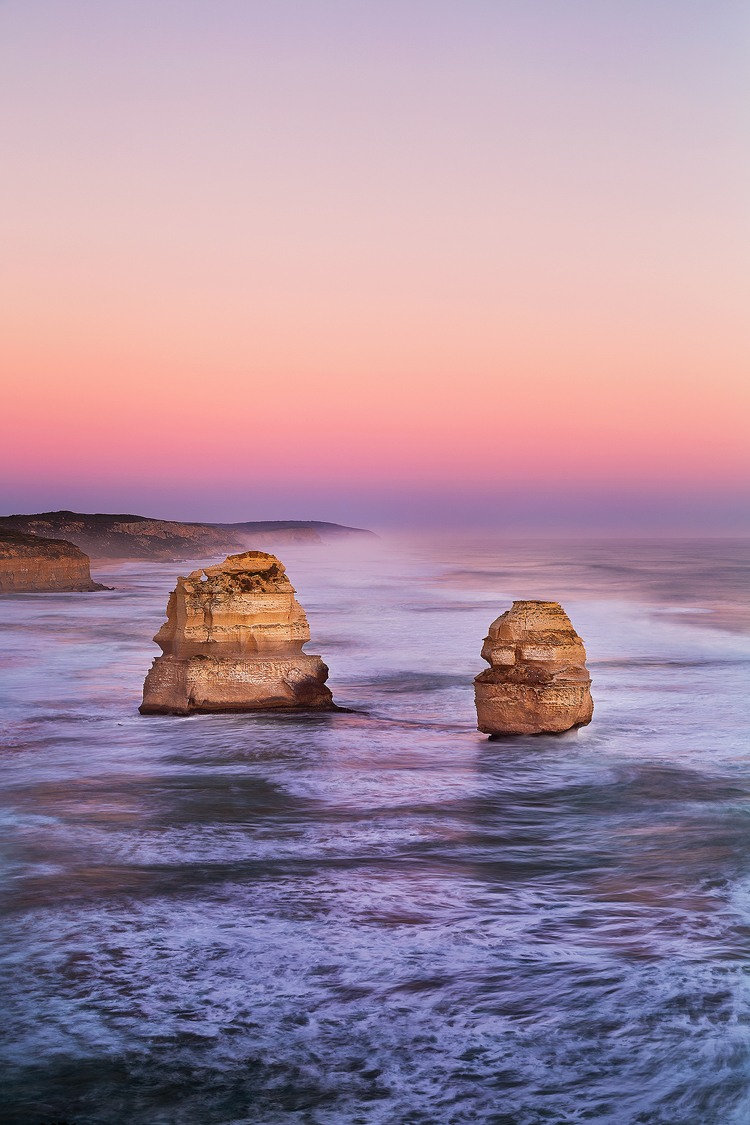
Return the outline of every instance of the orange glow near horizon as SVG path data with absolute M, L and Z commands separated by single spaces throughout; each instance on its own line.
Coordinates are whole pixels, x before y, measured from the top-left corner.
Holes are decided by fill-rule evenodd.
M 747 161 L 740 108 L 747 76 L 736 44 L 739 5 L 719 2 L 712 15 L 667 1 L 658 15 L 646 5 L 573 0 L 565 13 L 549 3 L 509 4 L 501 14 L 482 2 L 359 6 L 357 13 L 323 0 L 317 24 L 299 2 L 129 5 L 32 0 L 1 6 L 3 91 L 21 110 L 1 127 L 11 172 L 2 188 L 6 251 L 0 266 L 4 426 L 2 503 L 7 511 L 58 504 L 93 480 L 131 498 L 131 510 L 147 509 L 154 481 L 172 490 L 293 488 L 301 480 L 326 490 L 482 487 L 742 490 L 748 480 Z

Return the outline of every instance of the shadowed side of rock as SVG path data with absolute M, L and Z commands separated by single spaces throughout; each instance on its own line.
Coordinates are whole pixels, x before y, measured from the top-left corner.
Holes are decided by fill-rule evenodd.
M 27 592 L 90 592 L 111 589 L 91 580 L 89 557 L 75 545 L 63 540 L 45 538 L 0 527 L 0 593 Z
M 331 693 L 325 683 L 329 670 L 319 656 L 303 653 L 302 647 L 310 635 L 307 619 L 281 563 L 273 556 L 257 550 L 230 556 L 222 563 L 180 577 L 167 606 L 167 620 L 154 638 L 163 650 L 146 677 L 141 714 L 188 714 L 195 711 L 250 711 L 264 709 L 334 709 Z
M 491 666 L 475 678 L 475 693 L 479 730 L 490 735 L 557 733 L 590 723 L 593 712 L 589 674 L 585 665 L 586 655 L 583 643 L 559 603 L 539 601 L 515 601 L 511 609 L 494 621 L 484 642 L 481 655 Z

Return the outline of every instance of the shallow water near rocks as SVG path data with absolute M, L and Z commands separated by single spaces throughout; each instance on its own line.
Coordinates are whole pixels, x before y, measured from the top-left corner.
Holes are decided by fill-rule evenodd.
M 423 540 L 284 549 L 281 553 L 311 623 L 310 651 L 327 660 L 335 699 L 352 713 L 140 718 L 140 693 L 174 577 L 198 564 L 129 564 L 95 574 L 113 593 L 6 596 L 0 602 L 2 639 L 3 1009 L 0 1121 L 33 1125 L 61 1119 L 79 1125 L 237 1125 L 243 1123 L 544 1125 L 593 1120 L 614 1125 L 744 1125 L 750 1117 L 750 759 L 747 736 L 747 545 L 737 541 L 566 543 Z M 516 598 L 559 598 L 587 645 L 596 708 L 592 725 L 568 735 L 491 741 L 476 732 L 472 686 L 487 625 Z

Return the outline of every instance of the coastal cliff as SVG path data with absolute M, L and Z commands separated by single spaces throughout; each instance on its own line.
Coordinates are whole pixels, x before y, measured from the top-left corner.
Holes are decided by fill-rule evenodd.
M 260 521 L 235 524 L 200 524 L 154 519 L 132 514 L 88 514 L 62 511 L 0 517 L 0 527 L 53 539 L 64 539 L 78 546 L 91 557 L 101 559 L 132 559 L 159 560 L 215 558 L 234 552 L 291 545 L 319 544 L 324 540 L 353 536 L 377 537 L 370 531 L 314 521 Z
M 252 711 L 262 709 L 333 709 L 331 691 L 324 685 L 329 671 L 319 656 L 305 654 L 301 648 L 310 636 L 308 623 L 283 566 L 275 556 L 255 550 L 229 556 L 223 563 L 192 572 L 188 577 L 180 577 L 167 606 L 167 620 L 154 638 L 164 654 L 156 658 L 145 680 L 141 714 L 187 714 L 193 711 Z
M 0 593 L 25 592 L 74 591 L 102 591 L 110 588 L 92 581 L 90 573 L 90 561 L 87 555 L 72 543 L 63 540 L 44 538 L 0 527 Z
M 475 678 L 475 692 L 479 731 L 489 734 L 532 734 L 561 732 L 591 722 L 593 710 L 584 645 L 559 603 L 542 601 L 514 601 L 512 608 L 493 621 L 480 654 L 491 666 Z
M 220 528 L 212 526 L 151 519 L 136 515 L 88 514 L 61 511 L 35 514 L 0 517 L 0 527 L 16 530 L 51 539 L 64 538 L 75 544 L 93 558 L 171 560 L 175 558 L 214 558 L 244 546 L 244 542 L 236 536 Z

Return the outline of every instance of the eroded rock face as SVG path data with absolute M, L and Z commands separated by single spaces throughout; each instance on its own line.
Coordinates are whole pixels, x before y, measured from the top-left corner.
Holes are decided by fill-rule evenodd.
M 192 572 L 187 578 L 180 577 L 169 599 L 166 622 L 154 638 L 165 654 L 156 658 L 146 678 L 141 713 L 187 714 L 193 711 L 248 711 L 273 708 L 332 709 L 332 694 L 325 684 L 329 670 L 320 657 L 306 654 L 301 649 L 310 636 L 308 621 L 279 559 L 258 550 L 229 556 L 223 563 Z
M 590 723 L 593 712 L 589 674 L 585 665 L 586 655 L 583 643 L 559 603 L 542 601 L 515 601 L 511 609 L 493 621 L 480 654 L 491 666 L 475 678 L 475 692 L 479 730 L 488 734 L 530 734 L 560 732 Z
M 72 543 L 61 540 L 44 538 L 0 527 L 0 593 L 71 591 L 82 592 L 110 589 L 91 580 L 90 561 L 87 555 Z

